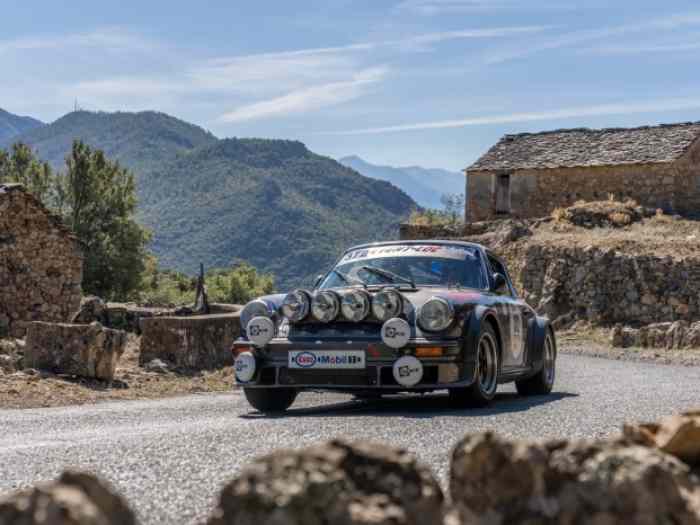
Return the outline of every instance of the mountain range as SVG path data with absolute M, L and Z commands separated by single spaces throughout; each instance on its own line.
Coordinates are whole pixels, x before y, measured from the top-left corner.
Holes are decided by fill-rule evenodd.
M 352 244 L 397 237 L 399 225 L 417 206 L 414 200 L 389 182 L 366 177 L 332 159 L 310 152 L 301 142 L 258 139 L 219 139 L 204 129 L 158 112 L 116 113 L 77 111 L 68 114 L 51 123 L 32 128 L 0 141 L 0 149 L 20 140 L 31 146 L 40 157 L 61 170 L 73 139 L 80 139 L 135 172 L 139 202 L 138 219 L 153 231 L 152 249 L 163 267 L 194 273 L 200 261 L 208 268 L 227 266 L 238 260 L 247 260 L 263 271 L 274 273 L 279 290 L 310 283 L 315 275 L 326 269 L 343 250 Z
M 389 182 L 402 190 L 415 200 L 421 207 L 442 209 L 441 197 L 445 194 L 465 194 L 466 181 L 463 173 L 449 171 L 441 169 L 430 169 L 417 166 L 399 167 L 385 166 L 372 164 L 355 155 L 339 159 L 340 163 L 355 170 L 365 176 Z
M 43 122 L 33 118 L 25 116 L 21 116 L 10 113 L 0 108 L 0 143 L 10 140 L 14 137 L 32 129 L 42 126 Z

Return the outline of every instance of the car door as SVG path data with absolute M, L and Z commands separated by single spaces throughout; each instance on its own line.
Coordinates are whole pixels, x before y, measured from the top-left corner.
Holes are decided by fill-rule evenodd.
M 502 333 L 503 350 L 502 348 L 503 368 L 517 368 L 525 366 L 527 335 L 527 329 L 532 312 L 528 305 L 518 297 L 516 293 L 504 264 L 494 254 L 487 254 L 489 266 L 492 273 L 499 273 L 505 277 L 507 284 L 502 290 L 494 292 L 498 294 L 498 304 L 497 308 L 499 315 Z

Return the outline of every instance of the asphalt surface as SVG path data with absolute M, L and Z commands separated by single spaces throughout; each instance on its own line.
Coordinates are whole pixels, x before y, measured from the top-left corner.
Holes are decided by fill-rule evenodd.
M 100 474 L 125 495 L 144 523 L 195 523 L 205 518 L 213 507 L 221 486 L 251 459 L 279 447 L 298 447 L 340 436 L 381 441 L 404 447 L 416 453 L 445 483 L 450 450 L 461 436 L 470 432 L 494 430 L 513 438 L 594 438 L 617 432 L 624 421 L 649 420 L 681 410 L 700 406 L 700 368 L 616 361 L 569 355 L 559 355 L 556 391 L 548 397 L 519 398 L 510 384 L 502 386 L 496 402 L 488 409 L 458 410 L 449 408 L 443 394 L 420 397 L 403 396 L 374 402 L 355 401 L 346 395 L 308 393 L 301 395 L 286 417 L 265 417 L 249 408 L 242 393 L 199 395 L 157 401 L 113 402 L 92 406 L 0 412 L 0 494 L 57 476 L 65 467 L 76 467 Z

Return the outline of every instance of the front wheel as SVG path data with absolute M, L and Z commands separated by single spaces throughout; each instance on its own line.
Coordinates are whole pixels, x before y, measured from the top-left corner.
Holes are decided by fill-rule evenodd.
M 244 388 L 244 393 L 250 405 L 259 411 L 265 413 L 285 412 L 293 403 L 297 395 L 297 391 L 290 388 Z
M 488 405 L 494 398 L 497 390 L 498 382 L 500 352 L 496 335 L 490 324 L 485 323 L 482 327 L 477 346 L 477 367 L 476 380 L 470 387 L 453 389 L 449 391 L 451 403 L 455 406 L 469 406 L 480 407 Z
M 534 395 L 546 395 L 552 392 L 556 374 L 556 359 L 557 353 L 556 344 L 551 330 L 547 329 L 544 345 L 544 363 L 542 368 L 536 375 L 524 380 L 516 381 L 516 387 L 519 394 L 527 396 Z

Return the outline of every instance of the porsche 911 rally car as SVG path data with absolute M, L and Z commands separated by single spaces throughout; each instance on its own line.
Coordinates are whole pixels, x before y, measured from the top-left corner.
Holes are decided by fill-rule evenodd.
M 541 317 L 516 294 L 503 261 L 480 244 L 446 241 L 399 241 L 362 245 L 349 249 L 325 275 L 319 276 L 313 289 L 298 289 L 286 294 L 265 296 L 248 303 L 241 312 L 242 336 L 234 344 L 236 382 L 241 385 L 250 404 L 262 412 L 286 411 L 301 390 L 325 390 L 352 393 L 360 397 L 405 392 L 449 391 L 451 401 L 460 406 L 483 406 L 494 398 L 498 384 L 513 381 L 522 395 L 550 394 L 554 383 L 557 352 L 555 334 L 547 318 Z

